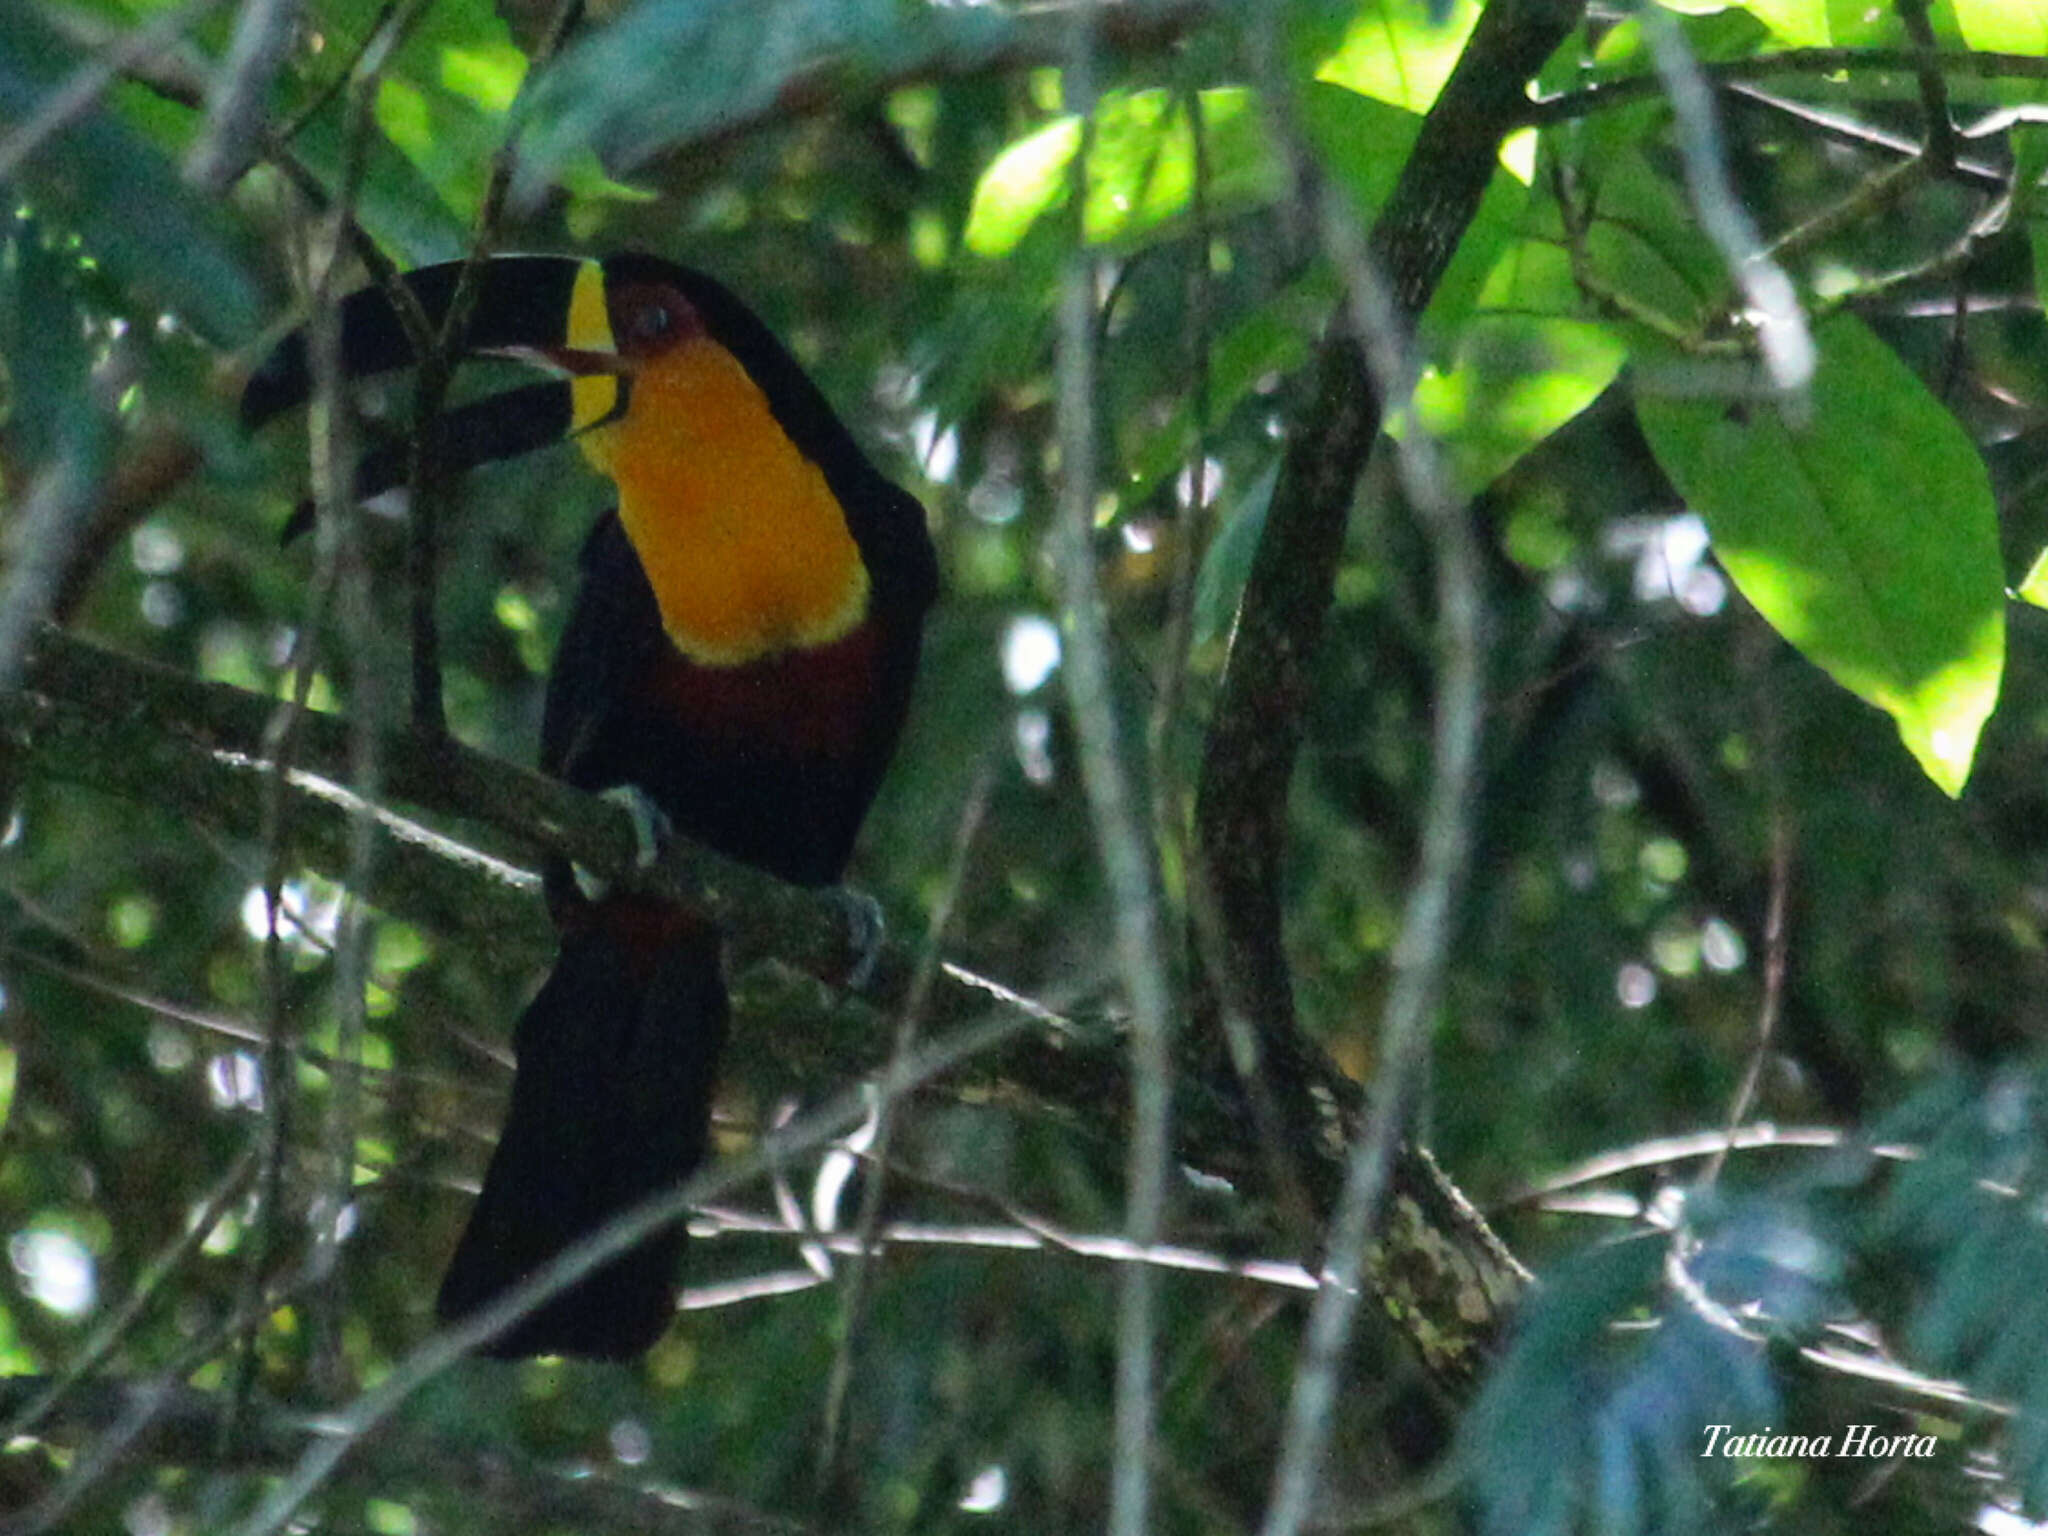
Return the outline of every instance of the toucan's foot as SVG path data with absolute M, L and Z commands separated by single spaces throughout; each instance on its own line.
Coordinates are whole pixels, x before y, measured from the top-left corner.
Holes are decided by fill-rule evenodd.
M 641 870 L 652 869 L 660 860 L 664 850 L 674 837 L 674 826 L 671 818 L 636 785 L 624 784 L 601 791 L 600 797 L 625 809 L 633 823 L 636 843 L 636 867 Z
M 846 927 L 846 939 L 850 961 L 842 983 L 845 988 L 856 992 L 865 990 L 874 977 L 884 946 L 886 926 L 882 909 L 873 897 L 855 888 L 842 885 L 828 888 L 827 896 L 839 910 Z
M 635 867 L 640 870 L 649 870 L 659 863 L 667 846 L 675 836 L 672 819 L 636 785 L 626 784 L 607 788 L 598 793 L 600 798 L 622 807 L 631 819 L 635 835 Z M 587 900 L 602 901 L 609 893 L 609 883 L 580 865 L 574 867 L 576 884 Z

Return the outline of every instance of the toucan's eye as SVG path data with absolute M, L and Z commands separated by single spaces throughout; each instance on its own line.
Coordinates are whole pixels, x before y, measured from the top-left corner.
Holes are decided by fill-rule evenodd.
M 643 344 L 657 342 L 668 336 L 674 326 L 674 319 L 666 307 L 656 303 L 648 303 L 635 307 L 628 319 L 626 328 L 628 340 Z

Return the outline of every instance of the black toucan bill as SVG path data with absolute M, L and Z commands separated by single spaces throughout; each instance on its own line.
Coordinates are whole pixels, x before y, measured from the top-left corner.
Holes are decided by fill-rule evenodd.
M 903 726 L 938 568 L 920 504 L 876 470 L 794 358 L 743 303 L 711 277 L 654 257 L 628 253 L 600 260 L 518 255 L 487 262 L 464 351 L 526 360 L 560 375 L 447 413 L 440 448 L 462 468 L 572 437 L 618 497 L 584 543 L 580 584 L 548 679 L 540 755 L 542 769 L 584 790 L 635 788 L 681 833 L 788 880 L 817 885 L 839 881 Z M 696 914 L 631 896 L 586 897 L 564 869 L 547 879 L 561 944 L 556 966 L 515 1029 L 518 1070 L 506 1125 L 437 1301 L 442 1318 L 468 1316 L 620 1210 L 685 1178 L 705 1155 L 715 1064 L 728 1013 L 716 937 Z M 658 1340 L 673 1313 L 680 1226 L 563 1290 L 485 1348 L 502 1357 L 560 1353 L 630 1359 Z M 341 370 L 352 379 L 410 365 L 413 348 L 387 296 L 370 288 L 341 304 Z M 295 333 L 257 368 L 243 399 L 252 428 L 308 397 L 305 341 Z M 412 271 L 402 279 L 437 325 L 452 301 L 458 265 Z M 357 491 L 371 495 L 402 476 L 401 451 L 359 469 Z

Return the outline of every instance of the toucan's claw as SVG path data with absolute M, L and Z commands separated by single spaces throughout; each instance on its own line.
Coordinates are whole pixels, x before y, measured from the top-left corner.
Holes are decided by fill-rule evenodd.
M 636 785 L 626 784 L 608 788 L 598 793 L 600 798 L 618 805 L 626 811 L 633 824 L 636 845 L 635 866 L 641 870 L 652 869 L 661 861 L 664 851 L 675 836 L 672 818 Z M 595 902 L 604 901 L 611 893 L 611 883 L 579 864 L 573 867 L 577 886 L 586 899 Z
M 624 808 L 633 822 L 636 841 L 636 867 L 643 870 L 652 869 L 660 860 L 664 850 L 675 835 L 674 823 L 668 813 L 651 799 L 637 784 L 624 784 L 602 790 L 599 797 Z
M 884 948 L 886 925 L 882 907 L 872 896 L 851 886 L 841 885 L 828 888 L 828 897 L 839 909 L 846 926 L 846 940 L 851 959 L 842 981 L 843 987 L 852 992 L 863 992 L 873 980 Z

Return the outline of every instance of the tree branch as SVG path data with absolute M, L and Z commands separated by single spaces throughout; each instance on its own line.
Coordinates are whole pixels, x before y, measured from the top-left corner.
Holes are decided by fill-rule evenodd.
M 1303 1078 L 1317 1053 L 1297 1032 L 1281 923 L 1287 792 L 1302 736 L 1312 665 L 1321 637 L 1356 484 L 1379 430 L 1381 408 L 1351 326 L 1340 306 L 1314 363 L 1313 392 L 1289 441 L 1245 590 L 1200 773 L 1194 826 L 1204 897 L 1220 931 L 1222 1002 L 1252 1021 L 1264 1059 L 1259 1065 L 1278 1088 L 1291 1156 L 1318 1171 L 1312 1195 L 1327 1211 L 1343 1175 Z M 1401 315 L 1419 315 L 1454 252 L 1494 171 L 1499 141 L 1527 110 L 1522 87 L 1579 19 L 1581 0 L 1523 0 L 1487 8 L 1451 79 L 1421 128 L 1414 151 L 1371 234 L 1370 255 Z
M 482 1450 L 445 1441 L 408 1423 L 364 1440 L 334 1474 L 334 1481 L 379 1493 L 409 1483 L 483 1506 L 496 1528 L 512 1530 L 555 1528 L 639 1532 L 662 1536 L 783 1536 L 815 1529 L 718 1497 L 676 1488 L 641 1484 L 584 1470 L 558 1472 L 507 1456 L 502 1448 Z M 105 1379 L 77 1385 L 46 1428 L 47 1438 L 84 1443 L 146 1415 L 150 1422 L 131 1451 L 167 1465 L 283 1474 L 324 1431 L 319 1414 L 275 1403 L 256 1403 L 240 1435 L 224 1448 L 219 1439 L 220 1393 L 173 1383 Z M 51 1390 L 49 1377 L 21 1376 L 0 1379 L 0 1421 Z
M 1764 79 L 1787 74 L 1821 76 L 1891 72 L 1921 74 L 1931 67 L 1946 76 L 1982 79 L 2048 79 L 2048 57 L 1984 51 L 1924 53 L 1916 48 L 1807 47 L 1789 49 L 1748 58 L 1700 62 L 1700 74 L 1716 85 Z M 1663 90 L 1662 78 L 1654 73 L 1628 75 L 1523 102 L 1515 126 L 1547 126 L 1627 104 Z
M 547 856 L 569 859 L 612 881 L 635 879 L 635 833 L 622 808 L 452 741 L 431 741 L 402 728 L 379 734 L 385 792 L 421 818 L 376 806 L 379 847 L 366 900 L 451 934 L 507 968 L 539 965 L 553 944 L 530 866 Z M 231 837 L 254 838 L 262 733 L 275 701 L 228 685 L 206 682 L 46 628 L 31 652 L 23 691 L 0 699 L 0 758 L 16 776 L 74 782 L 196 820 Z M 1479 1216 L 1419 1148 L 1400 1152 L 1385 1234 L 1367 1262 L 1371 1281 L 1432 1372 L 1452 1391 L 1468 1389 L 1493 1331 L 1527 1277 Z M 928 1036 L 1022 1011 L 1041 1026 L 949 1069 L 947 1082 L 979 1099 L 1026 1104 L 1095 1135 L 1121 1136 L 1129 1125 L 1131 1088 L 1120 1036 L 1097 1019 L 1061 1017 L 987 978 L 945 963 L 933 983 L 924 1025 Z M 844 903 L 679 843 L 673 869 L 661 872 L 726 929 L 735 974 L 841 978 L 851 957 Z M 915 984 L 916 958 L 905 944 L 887 945 L 858 1001 L 872 1005 L 810 1011 L 801 1029 L 779 1028 L 781 1009 L 765 1008 L 757 1026 L 774 1033 L 776 1056 L 791 1074 L 817 1083 L 850 1082 L 882 1071 L 888 1040 L 874 1013 L 899 1010 Z M 350 724 L 336 715 L 306 716 L 290 781 L 296 849 L 309 865 L 335 875 L 348 869 Z M 1186 1077 L 1175 1117 L 1175 1157 L 1248 1190 L 1263 1188 L 1264 1152 L 1242 1113 L 1229 1067 Z M 1310 1044 L 1296 1039 L 1293 1067 L 1309 1096 L 1326 1106 L 1331 1131 L 1304 1144 L 1312 1186 L 1331 1195 L 1342 1185 L 1344 1148 L 1362 1113 L 1361 1089 Z

